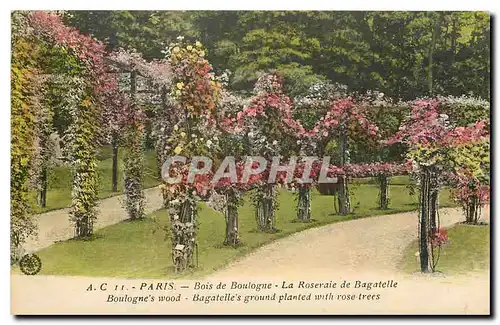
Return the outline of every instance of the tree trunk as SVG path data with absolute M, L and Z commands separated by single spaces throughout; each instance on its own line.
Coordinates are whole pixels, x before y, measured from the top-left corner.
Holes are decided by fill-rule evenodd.
M 456 30 L 457 28 L 456 24 L 457 24 L 456 18 L 453 15 L 452 19 L 452 23 L 451 42 L 451 65 L 453 65 L 455 61 L 456 49 L 457 32 Z
M 431 43 L 429 49 L 428 71 L 428 77 L 429 93 L 432 97 L 433 93 L 433 58 L 435 46 L 438 38 L 441 26 L 441 22 L 443 15 L 444 14 L 440 13 L 438 18 L 435 22 L 432 30 L 432 34 Z
M 307 222 L 311 221 L 311 206 L 310 187 L 308 186 L 301 186 L 300 188 L 299 186 L 298 199 L 297 216 L 299 220 L 303 222 Z

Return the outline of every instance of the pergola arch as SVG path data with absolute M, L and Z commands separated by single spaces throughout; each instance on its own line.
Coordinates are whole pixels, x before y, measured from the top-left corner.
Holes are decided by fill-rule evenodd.
M 51 96 L 46 92 L 58 88 L 65 91 L 64 108 L 72 120 L 64 135 L 67 144 L 66 153 L 73 169 L 72 200 L 69 218 L 75 223 L 75 238 L 92 236 L 94 223 L 97 217 L 98 181 L 96 153 L 100 144 L 106 141 L 113 128 L 120 129 L 125 126 L 141 130 L 141 112 L 137 107 L 135 75 L 145 76 L 152 85 L 166 93 L 170 78 L 170 71 L 166 62 L 147 62 L 134 53 L 120 51 L 110 56 L 103 44 L 62 23 L 61 17 L 51 12 L 36 11 L 16 13 L 18 22 L 13 28 L 13 63 L 11 68 L 13 93 L 12 106 L 13 125 L 12 157 L 11 162 L 14 182 L 11 197 L 12 205 L 11 250 L 13 261 L 19 257 L 16 253 L 27 238 L 36 234 L 36 227 L 32 220 L 29 199 L 30 181 L 35 180 L 36 186 L 40 186 L 42 198 L 47 186 L 47 166 L 46 161 L 49 157 L 44 153 L 50 133 L 53 113 L 50 103 L 44 103 L 44 97 Z M 119 84 L 119 72 L 129 71 L 131 88 L 127 95 Z M 131 194 L 136 195 L 142 193 L 142 181 L 133 181 Z M 135 138 L 134 149 L 140 148 L 140 136 Z M 141 159 L 142 152 L 136 149 L 134 159 Z M 140 177 L 140 173 L 126 177 Z M 133 215 L 141 215 L 140 208 Z

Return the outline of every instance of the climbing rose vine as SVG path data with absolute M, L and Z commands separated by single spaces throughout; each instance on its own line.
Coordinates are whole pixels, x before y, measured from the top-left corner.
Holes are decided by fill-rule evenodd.
M 78 30 L 64 25 L 60 16 L 42 11 L 35 11 L 30 14 L 29 21 L 38 39 L 45 43 L 50 47 L 64 49 L 65 58 L 66 62 L 71 62 L 71 68 L 67 83 L 71 85 L 71 91 L 67 96 L 67 108 L 72 121 L 65 135 L 68 142 L 68 156 L 73 166 L 72 204 L 70 212 L 70 218 L 75 224 L 75 232 L 77 237 L 86 237 L 93 234 L 93 225 L 97 217 L 97 191 L 98 187 L 97 158 L 96 154 L 102 139 L 102 128 L 105 108 L 109 98 L 109 94 L 115 93 L 118 86 L 116 75 L 108 73 L 108 69 L 105 61 L 106 54 L 104 45 L 96 41 L 92 37 L 81 34 Z
M 420 254 L 421 268 L 422 272 L 434 271 L 439 257 L 439 249 L 436 257 L 434 253 L 436 247 L 434 239 L 439 224 L 438 203 L 438 194 L 440 187 L 446 184 L 454 185 L 450 181 L 458 178 L 469 170 L 469 177 L 474 173 L 479 173 L 482 168 L 481 163 L 474 163 L 465 158 L 468 151 L 463 149 L 488 141 L 488 133 L 487 124 L 481 120 L 466 126 L 455 126 L 450 123 L 447 115 L 440 112 L 440 101 L 435 99 L 424 99 L 415 101 L 411 105 L 411 114 L 398 130 L 386 143 L 390 144 L 400 142 L 409 145 L 408 159 L 418 168 L 414 169 L 420 188 L 420 209 L 419 216 Z M 460 184 L 460 180 L 454 184 Z
M 30 176 L 35 149 L 35 119 L 37 114 L 39 99 L 36 94 L 41 85 L 41 79 L 36 68 L 36 61 L 39 54 L 39 48 L 31 39 L 26 37 L 26 25 L 20 25 L 13 35 L 11 73 L 11 220 L 10 235 L 11 263 L 17 262 L 21 256 L 19 250 L 22 244 L 30 237 L 36 235 L 36 227 L 31 217 L 31 207 L 28 199 Z
M 173 116 L 180 118 L 173 126 L 167 139 L 158 138 L 157 142 L 166 146 L 162 151 L 167 151 L 169 157 L 182 154 L 190 159 L 195 156 L 203 155 L 211 150 L 204 137 L 210 134 L 215 126 L 213 118 L 219 97 L 221 85 L 215 78 L 212 68 L 205 56 L 205 50 L 202 44 L 198 42 L 194 44 L 180 42 L 171 44 L 167 52 L 167 57 L 174 76 L 170 95 L 178 105 L 179 113 Z M 173 260 L 176 271 L 181 272 L 194 265 L 194 251 L 196 243 L 197 215 L 197 204 L 198 196 L 209 188 L 202 177 L 197 177 L 193 185 L 183 181 L 179 184 L 163 184 L 165 202 L 170 218 Z M 174 167 L 173 173 L 179 175 L 186 174 L 185 165 L 181 165 L 177 171 Z

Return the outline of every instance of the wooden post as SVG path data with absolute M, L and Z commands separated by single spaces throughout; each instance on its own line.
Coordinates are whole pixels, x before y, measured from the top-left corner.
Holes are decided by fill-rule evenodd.
M 255 213 L 257 225 L 259 231 L 268 232 L 276 232 L 275 223 L 275 210 L 276 202 L 275 204 L 276 194 L 276 186 L 272 184 L 262 185 L 261 190 L 264 196 L 259 199 L 256 206 Z
M 310 187 L 308 186 L 301 186 L 298 190 L 298 208 L 297 206 L 298 220 L 299 220 L 303 222 L 307 222 L 311 221 L 311 208 Z
M 165 158 L 164 155 L 165 143 L 162 142 L 160 146 L 156 145 L 156 150 L 157 170 L 157 174 L 160 179 L 162 178 L 161 171 Z M 161 100 L 163 112 L 167 110 L 167 89 L 164 85 L 161 90 Z
M 44 166 L 41 172 L 41 179 L 40 177 L 41 184 L 41 188 L 39 194 L 39 203 L 40 207 L 45 208 L 46 206 L 47 197 L 48 179 L 48 167 Z
M 137 78 L 137 72 L 134 70 L 133 69 L 130 73 L 130 86 L 131 104 L 133 109 L 135 109 L 136 103 L 134 102 L 136 102 L 137 84 L 136 86 Z
M 431 185 L 430 187 L 431 179 L 431 175 L 430 171 L 428 167 L 423 167 L 421 173 L 420 203 L 419 222 L 420 223 L 419 238 L 420 241 L 419 246 L 421 272 L 425 273 L 429 272 L 429 259 L 430 255 L 429 248 L 429 231 L 430 225 L 429 225 L 431 209 L 430 207 L 431 197 Z
M 117 139 L 118 135 L 113 133 L 112 138 L 112 160 L 113 158 L 112 165 L 112 192 L 117 192 L 118 190 L 118 141 Z
M 381 174 L 378 176 L 379 180 L 379 208 L 382 209 L 388 209 L 388 190 L 389 186 L 388 185 L 388 178 L 386 174 Z
M 350 207 L 348 194 L 347 179 L 346 175 L 339 176 L 339 183 L 340 183 L 338 199 L 339 211 L 340 214 L 343 215 L 350 213 Z M 340 159 L 340 167 L 343 168 L 346 162 L 347 140 L 347 131 L 345 130 L 345 126 L 341 126 L 341 130 L 339 139 Z
M 438 198 L 438 190 L 433 188 L 431 188 L 430 201 L 430 233 L 433 234 L 436 232 L 438 226 L 437 221 Z
M 225 211 L 226 229 L 226 234 L 224 242 L 224 245 L 233 246 L 237 246 L 240 242 L 239 235 L 239 227 L 238 212 L 237 199 L 233 189 L 228 189 L 226 192 L 226 207 Z

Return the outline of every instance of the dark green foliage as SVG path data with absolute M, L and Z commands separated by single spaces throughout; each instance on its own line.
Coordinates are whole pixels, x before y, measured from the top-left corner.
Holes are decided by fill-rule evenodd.
M 434 94 L 453 95 L 471 94 L 486 99 L 490 97 L 490 19 L 487 12 L 441 12 L 285 11 L 69 11 L 66 19 L 68 23 L 109 43 L 111 48 L 121 47 L 134 48 L 143 53 L 145 58 L 162 58 L 162 52 L 177 36 L 182 35 L 189 39 L 197 39 L 207 46 L 207 55 L 216 72 L 221 73 L 228 68 L 232 73 L 231 86 L 236 89 L 249 91 L 260 73 L 273 70 L 281 71 L 287 81 L 286 90 L 293 95 L 306 89 L 310 84 L 326 79 L 343 84 L 355 91 L 378 90 L 393 98 L 412 99 L 429 94 L 430 87 Z

